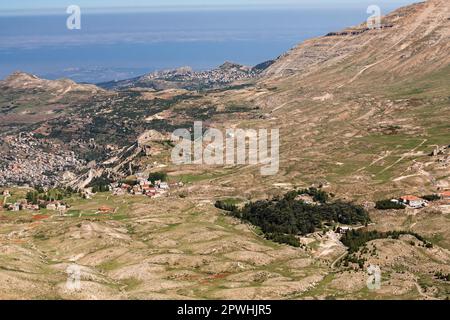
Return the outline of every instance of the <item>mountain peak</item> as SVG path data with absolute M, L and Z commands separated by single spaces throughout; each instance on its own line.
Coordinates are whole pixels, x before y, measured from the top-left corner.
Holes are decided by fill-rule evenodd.
M 28 73 L 20 71 L 16 71 L 11 74 L 5 79 L 5 82 L 10 83 L 21 81 L 32 81 L 41 80 L 40 78 L 35 75 Z
M 342 65 L 346 61 L 351 61 L 353 65 L 361 65 L 363 70 L 356 71 L 355 80 L 376 69 L 380 74 L 389 74 L 404 75 L 413 74 L 417 70 L 435 70 L 446 64 L 450 59 L 448 53 L 450 49 L 450 2 L 446 0 L 430 0 L 403 7 L 383 17 L 381 28 L 377 29 L 369 29 L 365 24 L 335 32 L 331 32 L 325 36 L 308 40 L 298 45 L 282 56 L 265 71 L 266 77 L 275 78 L 292 75 L 300 75 Z
M 64 94 L 73 90 L 82 91 L 97 92 L 102 90 L 94 85 L 90 85 L 78 84 L 70 79 L 48 80 L 40 78 L 38 76 L 28 73 L 20 71 L 16 71 L 8 76 L 4 81 L 0 81 L 0 86 L 15 90 L 16 89 L 40 89 L 44 91 L 54 91 L 58 94 Z

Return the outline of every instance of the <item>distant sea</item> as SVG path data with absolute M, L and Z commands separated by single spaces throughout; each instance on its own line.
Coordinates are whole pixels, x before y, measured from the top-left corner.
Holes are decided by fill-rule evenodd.
M 318 36 L 353 25 L 359 24 L 367 19 L 366 6 L 347 8 L 331 9 L 316 9 L 234 10 L 180 11 L 130 13 L 82 14 L 81 30 L 67 30 L 66 25 L 67 15 L 48 15 L 0 16 L 0 79 L 15 71 L 19 70 L 32 73 L 42 77 L 52 79 L 68 77 L 76 81 L 94 83 L 129 78 L 155 70 L 188 66 L 198 70 L 211 68 L 228 61 L 251 65 L 275 58 L 305 39 Z M 384 7 L 384 13 L 395 8 Z

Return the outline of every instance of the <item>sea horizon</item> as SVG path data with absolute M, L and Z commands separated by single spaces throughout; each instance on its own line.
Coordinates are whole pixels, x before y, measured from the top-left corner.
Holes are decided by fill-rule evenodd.
M 364 22 L 369 17 L 363 5 L 337 8 L 313 8 L 306 6 L 298 8 L 263 9 L 228 9 L 191 10 L 96 13 L 88 10 L 82 14 L 81 30 L 67 30 L 66 25 L 67 14 L 0 16 L 0 80 L 15 71 L 28 72 L 47 79 L 69 78 L 77 82 L 98 83 L 131 78 L 154 71 L 188 66 L 196 70 L 204 70 L 214 68 L 227 61 L 252 66 L 265 61 L 274 59 L 304 40 L 324 35 L 329 32 L 339 30 L 349 25 L 356 25 Z M 382 13 L 386 14 L 396 7 L 392 5 L 382 8 Z

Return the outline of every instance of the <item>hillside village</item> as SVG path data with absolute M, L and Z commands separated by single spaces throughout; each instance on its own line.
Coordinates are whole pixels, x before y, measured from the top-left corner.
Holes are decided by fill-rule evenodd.
M 196 89 L 218 88 L 240 81 L 254 79 L 261 75 L 264 70 L 273 62 L 271 60 L 254 67 L 249 67 L 234 63 L 226 62 L 217 68 L 209 70 L 195 71 L 188 67 L 159 71 L 154 72 L 134 79 L 111 82 L 100 84 L 103 88 L 112 89 L 122 89 L 138 87 L 145 88 L 153 88 L 159 90 L 173 88 Z
M 64 199 L 66 196 L 70 197 L 75 194 L 84 199 L 89 200 L 93 198 L 97 192 L 106 192 L 114 196 L 122 196 L 126 195 L 137 196 L 145 196 L 149 198 L 156 198 L 169 195 L 169 190 L 180 188 L 185 185 L 181 182 L 175 182 L 171 183 L 157 179 L 144 178 L 139 174 L 134 180 L 129 180 L 98 184 L 76 191 L 69 189 L 64 190 L 60 189 L 53 189 L 38 187 L 40 192 L 35 189 L 30 189 L 27 194 L 27 197 L 23 199 L 17 199 L 13 202 L 9 201 L 10 198 L 15 198 L 13 193 L 8 189 L 0 190 L 3 200 L 2 206 L 4 210 L 15 212 L 24 210 L 37 211 L 44 209 L 51 211 L 58 211 L 60 215 L 67 211 L 70 207 Z M 107 210 L 99 209 L 99 212 L 108 211 L 108 212 L 113 210 Z M 165 176 L 161 174 L 162 179 L 165 179 Z
M 168 193 L 171 188 L 175 188 L 183 186 L 183 182 L 168 184 L 170 183 L 159 180 L 152 182 L 145 179 L 138 179 L 137 184 L 132 185 L 125 183 L 115 182 L 110 185 L 113 195 L 121 195 L 125 194 L 138 195 L 144 195 L 148 197 L 158 197 Z
M 6 136 L 2 142 L 6 151 L 0 153 L 0 186 L 29 185 L 34 185 L 53 186 L 61 183 L 62 175 L 66 172 L 80 172 L 85 168 L 86 162 L 77 158 L 73 151 L 69 151 L 54 143 L 49 139 L 37 139 L 33 133 L 26 133 L 22 132 L 15 136 Z
M 190 68 L 182 68 L 173 70 L 159 71 L 142 77 L 139 81 L 145 81 L 159 79 L 164 79 L 172 81 L 188 82 L 193 80 L 200 81 L 206 86 L 210 86 L 219 83 L 224 84 L 242 80 L 247 80 L 257 76 L 261 70 L 256 69 L 229 62 L 227 62 L 215 69 L 203 71 L 194 71 Z
M 0 186 L 6 187 L 23 186 L 36 186 L 43 187 L 48 190 L 54 187 L 64 188 L 65 178 L 69 181 L 77 176 L 72 172 L 82 172 L 88 167 L 86 161 L 78 160 L 73 151 L 68 151 L 55 144 L 49 139 L 37 137 L 32 133 L 22 133 L 17 136 L 6 136 L 2 141 L 8 145 L 9 152 L 1 153 L 0 162 Z M 93 180 L 78 191 L 82 197 L 89 200 L 98 192 L 109 192 L 114 196 L 128 195 L 155 198 L 168 195 L 171 189 L 183 187 L 183 182 L 167 183 L 165 173 L 156 180 L 137 172 L 135 180 L 102 181 L 98 186 Z M 422 195 L 407 194 L 376 202 L 375 208 L 380 210 L 409 208 L 414 209 L 419 209 L 436 206 L 436 204 L 446 205 L 449 200 L 447 185 L 435 185 L 435 194 Z M 68 209 L 68 205 L 57 199 L 43 200 L 30 202 L 25 199 L 19 199 L 13 203 L 6 200 L 11 196 L 6 188 L 4 192 L 3 207 L 9 211 L 15 211 L 28 210 L 37 211 L 44 209 L 51 211 L 57 211 L 61 214 Z M 426 165 L 435 164 L 440 168 L 448 168 L 450 164 L 450 145 L 436 146 L 428 156 L 432 161 Z M 165 136 L 154 130 L 150 130 L 138 137 L 136 144 L 148 154 L 144 140 L 164 140 Z M 87 145 L 93 148 L 98 147 L 92 138 Z M 154 154 L 154 147 L 150 146 L 150 155 Z M 311 199 L 302 199 L 305 203 L 309 203 Z M 423 165 L 419 169 L 420 174 L 423 170 Z M 71 144 L 78 143 L 72 140 Z

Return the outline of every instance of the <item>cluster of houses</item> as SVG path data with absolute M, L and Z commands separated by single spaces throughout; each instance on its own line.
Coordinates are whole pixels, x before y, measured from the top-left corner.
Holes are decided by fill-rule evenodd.
M 12 203 L 6 203 L 5 206 L 6 210 L 11 211 L 15 211 L 13 212 L 24 210 L 31 210 L 36 211 L 40 209 L 38 205 L 28 203 L 27 200 L 23 200 Z
M 137 183 L 132 185 L 125 183 L 116 182 L 111 184 L 111 188 L 114 195 L 122 195 L 126 194 L 139 195 L 144 195 L 150 197 L 157 197 L 167 193 L 171 188 L 176 187 L 180 187 L 184 184 L 180 183 L 176 183 L 170 184 L 166 182 L 159 180 L 152 182 L 147 179 L 142 178 L 138 178 Z
M 52 201 L 38 200 L 37 204 L 30 203 L 25 199 L 18 200 L 12 203 L 7 201 L 8 198 L 11 197 L 9 190 L 4 190 L 2 193 L 4 201 L 3 206 L 6 210 L 15 212 L 25 210 L 37 211 L 42 208 L 46 208 L 47 210 L 63 212 L 68 209 L 68 205 L 60 201 Z
M 68 209 L 68 205 L 62 202 L 58 201 L 53 201 L 45 203 L 45 207 L 47 210 L 54 211 L 64 212 Z
M 159 71 L 148 74 L 142 77 L 140 81 L 148 82 L 155 81 L 173 81 L 179 83 L 186 83 L 189 87 L 189 83 L 197 83 L 208 87 L 231 83 L 237 81 L 246 80 L 257 77 L 261 73 L 261 69 L 249 67 L 230 62 L 226 62 L 217 68 L 211 70 L 195 71 L 188 67 L 184 67 L 176 69 Z
M 418 208 L 422 208 L 428 206 L 428 201 L 426 200 L 413 195 L 405 195 L 407 196 L 403 196 L 398 199 L 392 199 L 391 201 L 395 203 L 399 203 L 403 204 L 408 207 L 417 209 Z
M 343 235 L 352 230 L 354 230 L 351 227 L 347 226 L 340 226 L 336 228 L 335 232 L 338 234 L 339 234 Z
M 34 204 L 30 203 L 25 199 L 12 203 L 6 203 L 4 207 L 9 211 L 17 211 L 26 210 L 37 211 L 41 209 L 41 208 L 45 208 L 48 209 L 46 210 L 63 212 L 67 210 L 68 206 L 66 204 L 59 202 L 50 202 L 44 203 L 44 201 L 40 199 L 41 203 L 39 204 Z
M 149 197 L 159 197 L 168 193 L 171 188 L 180 187 L 184 186 L 182 182 L 168 184 L 170 183 L 159 180 L 152 182 L 144 178 L 138 178 L 136 183 L 130 184 L 119 182 L 111 183 L 110 188 L 114 195 L 122 195 L 126 194 L 137 195 L 143 195 Z M 13 203 L 7 202 L 8 198 L 12 196 L 8 190 L 4 190 L 2 193 L 3 197 L 3 207 L 9 211 L 15 211 L 28 210 L 37 211 L 44 208 L 50 211 L 56 211 L 60 213 L 66 212 L 69 207 L 67 204 L 61 201 L 47 201 L 39 199 L 37 204 L 31 203 L 24 199 L 16 201 Z M 99 208 L 97 213 L 102 213 L 107 214 L 115 212 L 114 208 L 104 207 Z M 89 188 L 82 192 L 83 197 L 87 199 L 91 198 L 93 194 Z
M 60 145 L 46 139 L 37 139 L 33 133 L 28 133 L 22 132 L 17 135 L 6 136 L 1 140 L 4 147 L 0 153 L 0 186 L 29 185 L 53 186 L 59 183 L 63 174 L 67 171 L 74 172 L 80 172 L 85 166 L 85 161 L 78 158 L 73 151 L 67 150 Z
M 407 196 L 403 196 L 398 199 L 392 199 L 391 201 L 396 203 L 400 203 L 411 208 L 417 209 L 422 208 L 428 206 L 428 201 L 422 198 L 412 195 L 405 195 Z M 444 191 L 438 194 L 438 195 L 440 199 L 446 201 L 450 202 L 450 191 Z

